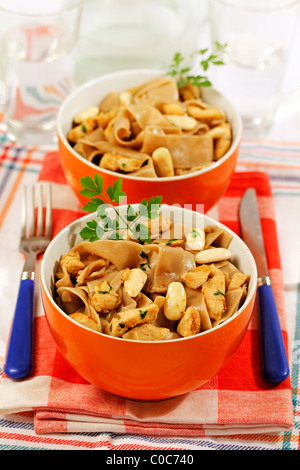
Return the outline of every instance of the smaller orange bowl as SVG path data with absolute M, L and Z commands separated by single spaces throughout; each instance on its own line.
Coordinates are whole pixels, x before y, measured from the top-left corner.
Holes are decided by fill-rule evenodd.
M 57 127 L 58 143 L 61 162 L 67 182 L 83 204 L 85 200 L 79 193 L 81 189 L 80 180 L 84 175 L 93 177 L 96 172 L 103 178 L 103 187 L 106 188 L 111 185 L 121 176 L 123 180 L 123 188 L 127 196 L 127 202 L 131 204 L 143 199 L 148 199 L 152 196 L 163 196 L 164 203 L 169 204 L 177 203 L 181 205 L 188 204 L 194 209 L 196 204 L 204 205 L 204 213 L 215 205 L 227 189 L 236 166 L 242 132 L 242 125 L 240 116 L 232 104 L 228 99 L 213 88 L 203 88 L 202 93 L 204 101 L 222 110 L 226 115 L 231 126 L 233 138 L 229 151 L 220 159 L 204 169 L 191 173 L 174 177 L 144 178 L 117 173 L 101 168 L 85 159 L 76 152 L 69 143 L 66 137 L 68 132 L 71 128 L 74 116 L 82 110 L 99 103 L 107 94 L 113 91 L 122 91 L 163 75 L 163 72 L 151 69 L 142 69 L 140 70 L 129 70 L 111 73 L 92 80 L 74 90 L 63 103 L 58 114 Z
M 43 257 L 41 268 L 41 286 L 43 303 L 46 317 L 57 348 L 75 371 L 90 383 L 113 394 L 131 399 L 150 401 L 170 398 L 187 393 L 205 384 L 221 369 L 237 350 L 247 330 L 254 304 L 257 282 L 257 274 L 256 265 L 252 255 L 243 241 L 232 231 L 218 222 L 202 214 L 178 207 L 162 205 L 161 214 L 167 218 L 173 213 L 175 221 L 191 226 L 203 227 L 209 225 L 216 225 L 225 228 L 233 237 L 229 247 L 232 254 L 231 261 L 244 273 L 250 275 L 247 297 L 241 307 L 232 317 L 215 327 L 193 336 L 165 341 L 138 341 L 115 337 L 94 331 L 74 321 L 57 305 L 54 298 L 55 273 L 61 256 L 82 240 L 78 234 L 86 222 L 95 218 L 95 214 L 90 214 L 74 222 L 61 231 L 50 243 Z M 120 206 L 120 212 L 125 211 L 127 206 Z

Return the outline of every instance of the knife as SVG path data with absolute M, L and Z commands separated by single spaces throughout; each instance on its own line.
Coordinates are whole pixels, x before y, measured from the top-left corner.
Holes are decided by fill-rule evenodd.
M 245 192 L 240 204 L 239 213 L 240 226 L 243 240 L 251 252 L 256 262 L 258 274 L 258 285 L 257 289 L 259 309 L 259 320 L 260 342 L 262 374 L 264 379 L 268 382 L 273 383 L 280 383 L 288 377 L 289 373 L 289 366 L 276 306 L 268 270 L 266 255 L 259 214 L 255 189 L 251 188 Z

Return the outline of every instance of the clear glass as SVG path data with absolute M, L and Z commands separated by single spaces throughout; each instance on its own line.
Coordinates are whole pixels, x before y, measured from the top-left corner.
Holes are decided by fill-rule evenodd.
M 299 1 L 291 0 L 234 0 L 210 0 L 210 18 L 211 38 L 212 44 L 216 41 L 227 46 L 222 58 L 226 65 L 215 68 L 212 73 L 213 85 L 234 102 L 241 115 L 245 130 L 257 134 L 264 134 L 270 129 L 279 103 L 293 37 L 299 9 Z
M 76 68 L 76 80 L 79 84 L 102 74 L 120 70 L 138 68 L 153 68 L 164 69 L 170 65 L 175 52 L 180 51 L 186 57 L 197 49 L 199 33 L 202 17 L 196 10 L 194 1 L 186 0 L 89 0 L 85 5 L 85 9 L 83 13 L 79 47 L 79 58 Z
M 9 138 L 18 142 L 32 145 L 53 142 L 55 138 L 56 118 L 58 110 L 62 102 L 71 90 L 74 78 L 75 54 L 75 47 L 77 42 L 82 2 L 81 0 L 54 0 L 47 2 L 28 0 L 10 0 L 10 2 L 0 0 L 0 38 L 1 78 L 5 86 L 3 100 L 3 112 Z

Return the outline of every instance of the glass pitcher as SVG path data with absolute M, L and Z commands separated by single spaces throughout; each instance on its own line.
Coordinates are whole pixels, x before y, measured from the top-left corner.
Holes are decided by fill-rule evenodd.
M 86 4 L 83 12 L 78 61 L 76 71 L 76 81 L 80 83 L 105 73 L 126 69 L 147 68 L 166 69 L 172 60 L 174 53 L 179 52 L 186 57 L 196 50 L 198 44 L 200 14 L 196 11 L 195 2 L 191 0 L 90 0 Z

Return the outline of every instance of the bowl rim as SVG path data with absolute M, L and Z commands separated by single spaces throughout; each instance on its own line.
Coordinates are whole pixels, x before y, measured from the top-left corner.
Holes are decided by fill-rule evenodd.
M 135 181 L 158 182 L 171 182 L 189 179 L 206 173 L 222 165 L 237 149 L 240 143 L 242 135 L 242 122 L 241 117 L 234 104 L 222 93 L 213 87 L 209 87 L 209 90 L 212 90 L 219 94 L 231 107 L 237 120 L 238 126 L 237 124 L 236 134 L 230 147 L 223 157 L 204 168 L 187 174 L 169 177 L 162 177 L 156 178 L 133 176 L 126 174 L 120 174 L 116 172 L 102 168 L 89 161 L 80 155 L 72 148 L 62 130 L 62 125 L 64 112 L 69 103 L 76 95 L 104 80 L 111 80 L 118 77 L 135 74 L 149 74 L 154 78 L 162 75 L 166 75 L 166 72 L 158 69 L 141 68 L 143 69 L 132 69 L 116 71 L 102 75 L 86 82 L 79 86 L 69 94 L 60 107 L 57 118 L 57 125 L 56 127 L 58 136 L 65 148 L 75 157 L 80 161 L 96 171 L 97 169 L 106 174 L 117 177 L 121 176 L 122 178 Z
M 47 256 L 54 244 L 67 232 L 72 232 L 74 226 L 89 220 L 93 217 L 98 217 L 95 211 L 77 219 L 69 224 L 60 231 L 56 235 L 51 241 L 44 253 L 41 264 L 40 275 L 40 283 L 48 299 L 57 312 L 65 317 L 74 324 L 80 328 L 84 328 L 93 334 L 99 335 L 108 339 L 132 343 L 147 344 L 167 344 L 171 342 L 185 341 L 192 340 L 201 336 L 209 334 L 220 329 L 232 321 L 241 314 L 256 294 L 258 276 L 256 263 L 250 250 L 243 240 L 232 230 L 222 223 L 205 214 L 199 213 L 190 209 L 175 206 L 175 210 L 180 209 L 191 214 L 195 213 L 204 219 L 204 224 L 210 225 L 214 224 L 223 228 L 237 240 L 245 251 L 245 255 L 248 256 L 251 268 L 251 277 L 253 277 L 252 288 L 247 294 L 246 298 L 242 306 L 238 309 L 236 313 L 220 324 L 210 329 L 191 336 L 172 339 L 167 341 L 161 340 L 151 342 L 139 340 L 132 340 L 124 338 L 111 336 L 98 331 L 93 330 L 73 320 L 67 313 L 63 311 L 55 301 L 47 286 L 47 283 L 45 277 L 45 267 Z M 169 208 L 173 206 L 166 204 L 161 204 L 161 208 L 165 207 Z M 132 208 L 139 204 L 131 204 Z M 47 317 L 46 309 L 44 309 L 45 315 Z M 123 207 L 128 207 L 124 203 Z M 112 210 L 110 207 L 108 210 Z

